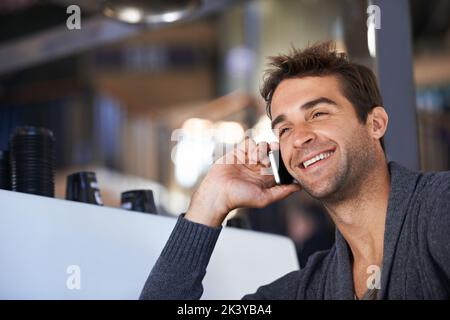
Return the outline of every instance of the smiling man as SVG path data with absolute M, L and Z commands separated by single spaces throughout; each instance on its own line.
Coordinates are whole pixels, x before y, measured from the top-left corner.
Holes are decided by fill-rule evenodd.
M 141 299 L 199 299 L 203 293 L 202 281 L 224 219 L 232 209 L 244 207 L 263 207 L 302 189 L 322 202 L 336 225 L 336 243 L 330 250 L 317 253 L 310 257 L 305 268 L 288 274 L 270 284 L 260 287 L 254 294 L 246 295 L 244 299 L 450 299 L 450 172 L 422 173 L 411 171 L 393 162 L 387 162 L 384 151 L 383 138 L 388 125 L 388 116 L 385 111 L 374 74 L 368 68 L 349 62 L 346 56 L 337 52 L 332 43 L 323 43 L 272 58 L 271 67 L 266 74 L 262 91 L 273 128 L 279 137 L 279 144 L 256 143 L 248 138 L 235 150 L 213 165 L 192 198 L 188 211 L 180 217 L 160 257 L 152 270 L 141 295 Z M 267 150 L 279 148 L 287 169 L 299 184 L 276 185 L 273 176 L 261 175 L 261 169 L 270 166 Z

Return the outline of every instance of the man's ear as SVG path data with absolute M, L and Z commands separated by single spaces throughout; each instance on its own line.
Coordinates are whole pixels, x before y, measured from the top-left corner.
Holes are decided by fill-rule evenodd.
M 378 106 L 373 108 L 371 112 L 369 114 L 367 119 L 369 126 L 370 133 L 372 137 L 378 140 L 382 138 L 384 135 L 387 129 L 388 123 L 388 118 L 389 118 L 384 108 L 380 106 Z

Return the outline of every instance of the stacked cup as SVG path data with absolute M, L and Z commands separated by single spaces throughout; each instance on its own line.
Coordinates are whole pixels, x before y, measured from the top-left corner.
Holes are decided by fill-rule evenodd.
M 30 127 L 17 127 L 14 131 L 10 139 L 12 191 L 15 191 L 51 197 L 54 197 L 54 164 L 55 160 L 54 145 L 54 138 L 53 133 L 49 130 L 44 128 Z
M 141 212 L 153 214 L 157 214 L 157 210 L 154 199 L 153 192 L 152 190 L 147 190 L 132 190 L 125 192 L 121 193 L 121 207 L 128 210 Z
M 95 172 L 77 172 L 72 174 L 67 177 L 66 198 L 68 200 L 99 205 L 103 205 L 103 202 L 100 193 Z
M 4 151 L 0 150 L 0 189 L 8 190 L 12 190 L 11 189 L 10 168 L 9 153 L 8 151 Z

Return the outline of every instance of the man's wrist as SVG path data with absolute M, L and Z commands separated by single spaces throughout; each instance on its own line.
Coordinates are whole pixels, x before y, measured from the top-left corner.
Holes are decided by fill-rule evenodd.
M 202 190 L 197 190 L 192 197 L 190 205 L 186 213 L 185 218 L 191 221 L 209 226 L 210 227 L 219 227 L 222 223 L 226 217 L 229 211 L 224 208 L 220 209 L 218 205 L 208 196 L 204 196 L 200 191 Z
M 218 212 L 214 212 L 213 209 L 203 209 L 194 207 L 190 207 L 186 213 L 184 218 L 193 222 L 205 225 L 211 227 L 216 228 L 220 226 L 224 220 L 227 214 L 222 214 Z

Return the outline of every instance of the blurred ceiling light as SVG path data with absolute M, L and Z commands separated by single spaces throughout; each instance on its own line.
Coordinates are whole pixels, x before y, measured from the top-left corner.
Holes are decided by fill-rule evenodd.
M 273 131 L 271 127 L 271 121 L 268 116 L 264 115 L 259 118 L 259 119 L 255 125 L 252 129 L 252 136 L 253 140 L 257 143 L 262 142 L 260 141 L 271 142 L 278 141 L 278 140 Z
M 212 129 L 213 125 L 211 121 L 206 119 L 194 118 L 190 118 L 185 121 L 182 126 L 183 134 L 184 134 L 191 137 L 202 137 L 206 138 L 210 137 L 211 133 L 210 130 Z
M 149 24 L 168 23 L 176 21 L 186 17 L 198 10 L 201 6 L 202 0 L 148 0 L 104 0 L 102 3 L 103 11 L 104 15 L 129 23 L 145 23 Z
M 177 12 L 173 12 L 165 13 L 161 15 L 161 20 L 166 23 L 169 23 L 174 22 L 182 18 L 183 14 L 182 12 L 178 11 Z M 152 23 L 152 19 L 149 20 L 147 17 L 146 21 L 149 23 Z
M 195 184 L 200 176 L 209 166 L 212 161 L 207 161 L 206 154 L 210 160 L 212 158 L 213 146 L 212 142 L 208 143 L 204 141 L 183 140 L 178 143 L 175 156 L 175 179 L 181 186 L 189 188 Z
M 132 7 L 128 8 L 124 8 L 116 13 L 119 20 L 130 23 L 136 23 L 142 20 L 142 16 L 143 16 L 142 12 L 138 9 Z
M 194 118 L 190 118 L 185 121 L 182 126 L 182 136 L 177 145 L 174 161 L 175 165 L 175 176 L 176 180 L 181 186 L 189 188 L 193 186 L 197 181 L 201 174 L 207 171 L 213 160 L 214 142 L 212 138 L 212 130 L 213 126 L 212 122 L 206 119 Z
M 244 130 L 241 124 L 237 122 L 229 121 L 221 121 L 216 123 L 214 130 L 214 136 L 217 141 L 222 143 L 229 144 L 235 144 L 241 142 L 244 137 Z

